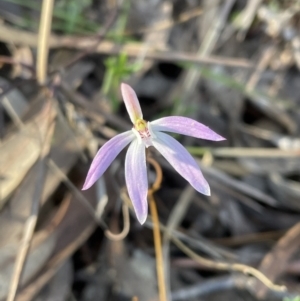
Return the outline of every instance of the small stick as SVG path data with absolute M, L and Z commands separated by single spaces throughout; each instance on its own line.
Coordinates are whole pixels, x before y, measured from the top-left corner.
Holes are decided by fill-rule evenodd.
M 255 65 L 246 59 L 241 59 L 237 58 L 212 55 L 204 55 L 200 56 L 194 53 L 186 52 L 163 50 L 159 50 L 152 48 L 145 54 L 145 58 L 158 61 L 181 62 L 188 62 L 196 64 L 207 64 L 227 66 L 250 69 L 256 69 Z M 132 57 L 134 58 L 139 56 L 144 46 L 142 43 L 133 42 L 129 42 L 123 45 L 119 45 L 109 40 L 101 40 L 101 42 L 93 53 L 97 53 L 113 55 L 118 55 L 121 53 L 125 53 L 128 57 Z M 49 48 L 64 48 L 82 50 L 91 49 L 94 45 L 95 41 L 95 37 L 57 36 L 59 35 L 51 34 L 49 41 Z M 7 25 L 0 24 L 0 31 L 1 41 L 21 45 L 27 45 L 34 48 L 37 47 L 37 34 L 17 29 Z
M 38 37 L 37 58 L 37 77 L 39 84 L 43 85 L 46 81 L 47 73 L 47 68 L 49 48 L 49 42 L 51 30 L 52 16 L 54 0 L 44 0 L 42 4 L 42 8 L 41 13 L 39 31 Z
M 213 156 L 217 157 L 228 158 L 245 157 L 260 158 L 289 158 L 300 157 L 300 149 L 296 149 L 286 150 L 275 148 L 260 148 L 238 147 L 222 147 L 214 149 L 207 148 L 191 147 L 187 147 L 188 151 L 193 155 L 202 155 L 207 152 L 210 152 Z

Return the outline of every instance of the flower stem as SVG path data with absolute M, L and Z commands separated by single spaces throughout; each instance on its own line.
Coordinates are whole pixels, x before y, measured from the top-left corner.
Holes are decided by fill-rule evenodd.
M 152 193 L 149 193 L 148 199 L 149 199 L 150 210 L 153 222 L 153 232 L 155 249 L 156 259 L 156 265 L 158 281 L 159 296 L 159 300 L 162 301 L 167 301 L 166 286 L 165 287 L 164 274 L 164 268 L 162 252 L 161 238 L 159 226 L 159 222 L 157 210 L 154 198 Z
M 157 209 L 154 197 L 154 192 L 159 189 L 161 184 L 162 178 L 162 171 L 160 166 L 156 160 L 151 157 L 147 156 L 147 161 L 155 168 L 156 174 L 156 180 L 153 184 L 151 189 L 148 190 L 148 198 L 153 224 L 153 230 L 154 242 L 156 258 L 156 265 L 158 282 L 159 298 L 160 301 L 167 301 L 167 294 L 165 281 L 165 277 L 163 259 L 162 247 L 161 242 L 160 227 Z

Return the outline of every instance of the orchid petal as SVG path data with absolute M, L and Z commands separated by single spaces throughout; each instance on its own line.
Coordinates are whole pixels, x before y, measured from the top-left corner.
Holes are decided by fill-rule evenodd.
M 95 157 L 91 165 L 84 184 L 82 190 L 85 190 L 91 187 L 103 174 L 112 162 L 116 157 L 135 137 L 132 131 L 128 131 L 121 134 L 117 135 L 108 141 L 100 148 Z
M 121 86 L 121 91 L 126 108 L 132 122 L 133 124 L 138 119 L 142 119 L 143 117 L 142 111 L 140 106 L 139 101 L 135 92 L 130 86 L 124 83 L 122 83 Z
M 142 225 L 145 221 L 148 213 L 147 196 L 148 185 L 146 165 L 145 146 L 137 140 L 136 140 L 131 143 L 128 149 L 126 156 L 125 163 L 125 173 L 126 183 L 128 191 L 129 196 L 133 204 L 137 218 Z
M 209 185 L 202 174 L 198 165 L 194 159 L 182 145 L 176 140 L 172 137 L 164 133 L 156 132 L 156 138 L 152 140 L 154 147 L 159 151 L 181 176 L 185 178 L 197 191 L 206 195 L 210 195 L 210 189 Z
M 213 131 L 208 127 L 192 119 L 186 117 L 176 116 L 169 116 L 171 117 L 166 117 L 158 119 L 150 123 L 153 131 L 165 131 L 177 133 L 194 137 L 209 140 L 218 141 L 227 140 Z

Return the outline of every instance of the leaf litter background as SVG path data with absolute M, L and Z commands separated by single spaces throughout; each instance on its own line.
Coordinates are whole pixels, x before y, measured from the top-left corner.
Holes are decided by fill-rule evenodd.
M 300 68 L 299 1 L 225 0 L 177 0 L 85 1 L 65 0 L 55 1 L 53 12 L 46 10 L 46 14 L 52 22 L 51 31 L 43 45 L 38 34 L 42 2 L 50 4 L 49 0 L 40 1 L 2 0 L 0 4 L 0 82 L 1 92 L 0 115 L 0 246 L 0 300 L 158 300 L 151 218 L 141 227 L 130 210 L 130 230 L 125 239 L 116 241 L 111 233 L 120 233 L 128 218 L 124 209 L 129 205 L 124 184 L 124 151 L 94 187 L 84 193 L 80 191 L 91 160 L 99 147 L 117 133 L 131 127 L 120 94 L 119 85 L 123 80 L 133 86 L 139 97 L 146 121 L 167 115 L 189 116 L 207 125 L 228 140 L 217 144 L 181 136 L 177 137 L 197 159 L 212 188 L 212 197 L 197 194 L 154 149 L 150 153 L 161 165 L 163 172 L 162 186 L 155 196 L 162 228 L 164 261 L 169 298 L 173 300 L 298 300 L 300 268 L 300 173 L 299 106 Z M 284 292 L 267 287 L 255 278 L 234 268 L 237 263 L 246 264 L 260 271 L 274 283 L 287 286 Z M 179 239 L 186 248 L 213 262 L 210 266 L 188 255 L 171 242 L 173 237 Z M 49 58 L 44 57 L 44 69 L 36 60 L 42 49 L 49 50 Z M 229 268 L 219 270 L 219 262 L 226 262 Z M 155 180 L 155 172 L 149 168 L 150 182 Z

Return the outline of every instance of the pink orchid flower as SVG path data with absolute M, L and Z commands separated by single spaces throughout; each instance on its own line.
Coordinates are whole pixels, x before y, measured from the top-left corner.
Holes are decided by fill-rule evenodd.
M 133 125 L 133 129 L 117 135 L 105 143 L 97 153 L 92 163 L 83 186 L 83 190 L 90 188 L 103 174 L 119 153 L 131 142 L 126 155 L 125 164 L 125 176 L 128 193 L 133 205 L 138 220 L 142 225 L 147 217 L 148 211 L 147 198 L 148 184 L 146 164 L 146 154 L 145 149 L 152 145 L 157 149 L 174 168 L 184 178 L 199 192 L 206 195 L 210 195 L 210 189 L 209 185 L 203 176 L 196 161 L 180 143 L 172 137 L 163 132 L 171 132 L 208 140 L 220 141 L 225 139 L 204 125 L 190 118 L 175 116 L 166 117 L 150 122 L 144 121 L 139 101 L 135 92 L 129 85 L 122 83 L 121 88 L 122 95 L 129 115 Z

